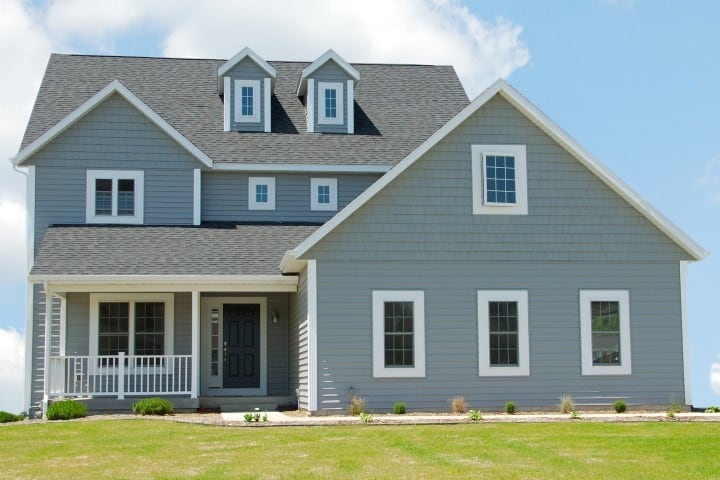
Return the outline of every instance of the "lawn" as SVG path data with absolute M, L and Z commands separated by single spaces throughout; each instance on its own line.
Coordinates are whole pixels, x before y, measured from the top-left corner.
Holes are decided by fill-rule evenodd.
M 720 424 L 667 422 L 620 424 L 570 422 L 554 424 L 532 423 L 392 426 L 366 425 L 311 427 L 243 428 L 217 427 L 144 419 L 140 420 L 107 420 L 9 425 L 0 428 L 0 447 L 3 457 L 0 478 L 113 478 L 199 478 L 424 478 L 569 479 L 720 478 Z

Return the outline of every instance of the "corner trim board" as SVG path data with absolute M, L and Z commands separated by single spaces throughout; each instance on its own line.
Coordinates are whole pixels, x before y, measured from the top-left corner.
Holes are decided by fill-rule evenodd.
M 318 345 L 317 332 L 318 325 L 317 310 L 317 269 L 316 260 L 309 260 L 307 264 L 308 274 L 307 279 L 308 331 L 308 410 L 313 412 L 318 410 L 318 384 L 317 380 L 318 372 L 318 353 L 317 349 Z

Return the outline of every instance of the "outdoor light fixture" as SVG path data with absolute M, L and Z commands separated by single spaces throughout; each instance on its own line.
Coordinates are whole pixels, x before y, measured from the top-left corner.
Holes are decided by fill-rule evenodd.
M 278 322 L 279 316 L 277 311 L 275 310 L 274 309 L 272 316 L 272 322 L 273 324 L 277 324 Z

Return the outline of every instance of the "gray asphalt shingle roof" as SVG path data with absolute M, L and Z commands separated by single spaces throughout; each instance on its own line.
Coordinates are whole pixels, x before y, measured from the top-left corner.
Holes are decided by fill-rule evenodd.
M 223 163 L 390 165 L 397 163 L 468 104 L 468 98 L 452 66 L 376 64 L 352 64 L 361 73 L 355 89 L 355 135 L 306 133 L 305 108 L 296 94 L 301 72 L 310 62 L 268 62 L 278 71 L 272 102 L 272 133 L 231 133 L 223 131 L 223 104 L 217 88 L 217 71 L 223 60 L 93 56 L 52 54 L 22 144 L 24 148 L 116 78 L 179 132 L 216 162 Z
M 298 244 L 316 230 L 317 226 L 267 225 L 243 225 L 228 224 L 196 227 L 168 226 L 54 226 L 49 228 L 42 242 L 30 275 L 271 275 L 280 274 L 279 265 L 284 253 Z

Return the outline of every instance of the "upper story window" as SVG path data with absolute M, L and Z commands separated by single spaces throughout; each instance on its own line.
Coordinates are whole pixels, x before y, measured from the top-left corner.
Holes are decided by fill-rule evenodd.
M 144 171 L 93 170 L 87 170 L 86 205 L 86 223 L 143 224 Z
M 582 375 L 616 375 L 631 374 L 631 358 L 629 292 L 625 290 L 581 290 L 580 295 L 580 304 L 582 371 Z
M 275 178 L 271 177 L 250 177 L 248 181 L 248 208 L 251 210 L 275 210 Z
M 324 211 L 333 211 L 337 210 L 337 179 L 331 178 L 327 179 L 321 178 L 311 178 L 311 210 Z
M 479 370 L 479 376 L 529 376 L 529 343 L 528 320 L 528 292 L 524 290 L 497 291 L 478 291 Z
M 259 80 L 244 80 L 236 79 L 234 91 L 235 99 L 235 109 L 234 122 L 260 122 L 260 97 L 261 93 Z
M 337 124 L 339 125 L 344 123 L 343 112 L 343 83 L 329 82 L 318 82 L 318 124 Z
M 472 145 L 472 154 L 473 214 L 527 215 L 528 210 L 527 199 L 526 145 Z

